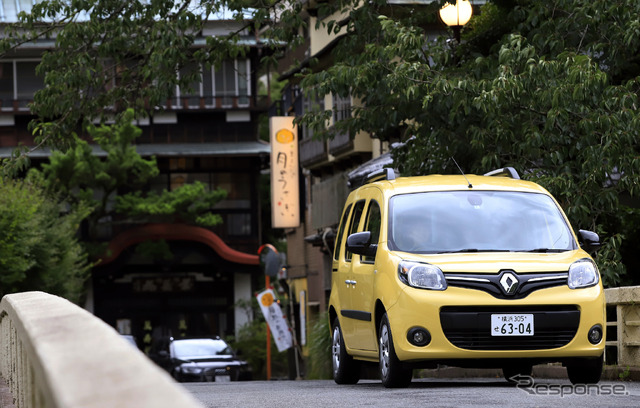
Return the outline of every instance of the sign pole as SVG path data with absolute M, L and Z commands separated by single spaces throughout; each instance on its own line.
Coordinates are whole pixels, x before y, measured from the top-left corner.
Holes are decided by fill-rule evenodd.
M 266 374 L 268 382 L 271 378 L 271 350 L 270 343 L 271 339 L 270 332 L 270 327 L 267 321 L 266 332 L 266 367 L 267 372 Z M 270 286 L 270 276 L 265 274 L 265 285 L 268 290 Z
M 291 347 L 292 342 L 290 333 L 287 322 L 284 317 L 279 304 L 277 303 L 276 296 L 271 287 L 270 280 L 271 276 L 277 277 L 280 269 L 282 261 L 276 249 L 271 244 L 264 244 L 258 250 L 262 266 L 265 272 L 265 291 L 256 295 L 266 322 L 266 374 L 267 380 L 271 379 L 272 369 L 271 337 L 273 336 L 279 352 Z

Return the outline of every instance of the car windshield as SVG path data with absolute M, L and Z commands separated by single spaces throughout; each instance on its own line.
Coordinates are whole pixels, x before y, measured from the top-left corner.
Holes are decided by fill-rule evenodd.
M 215 357 L 225 356 L 229 356 L 233 355 L 233 351 L 224 340 L 204 339 L 191 339 L 189 340 L 177 340 L 171 343 L 171 347 L 173 352 L 174 357 L 184 359 L 191 359 Z
M 389 248 L 395 250 L 418 253 L 476 252 L 496 251 L 531 252 L 559 252 L 576 249 L 575 241 L 571 232 L 556 203 L 548 195 L 536 193 L 493 191 L 445 191 L 398 195 L 390 199 L 389 236 Z

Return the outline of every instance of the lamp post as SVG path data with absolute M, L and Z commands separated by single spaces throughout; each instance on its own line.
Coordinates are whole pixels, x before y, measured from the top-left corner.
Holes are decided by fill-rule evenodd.
M 446 3 L 444 7 L 440 9 L 439 13 L 442 20 L 447 26 L 451 27 L 454 33 L 454 37 L 459 44 L 460 42 L 460 33 L 461 27 L 469 21 L 473 12 L 471 4 L 468 0 L 454 0 L 456 4 Z

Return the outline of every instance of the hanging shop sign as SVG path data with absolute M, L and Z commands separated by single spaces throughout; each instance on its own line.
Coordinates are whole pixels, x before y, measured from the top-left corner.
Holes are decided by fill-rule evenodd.
M 298 156 L 298 136 L 297 127 L 293 122 L 295 117 L 271 117 L 269 121 L 271 153 L 271 187 L 272 209 L 272 227 L 277 228 L 294 228 L 300 225 L 299 171 Z

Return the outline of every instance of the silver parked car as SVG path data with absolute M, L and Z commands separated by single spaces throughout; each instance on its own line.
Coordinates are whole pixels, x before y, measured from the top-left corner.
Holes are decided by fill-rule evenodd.
M 168 355 L 164 354 L 171 361 L 166 366 L 173 377 L 179 382 L 198 381 L 233 381 L 252 380 L 251 368 L 247 362 L 239 359 L 231 347 L 224 340 L 218 338 L 203 338 L 171 340 Z

